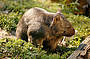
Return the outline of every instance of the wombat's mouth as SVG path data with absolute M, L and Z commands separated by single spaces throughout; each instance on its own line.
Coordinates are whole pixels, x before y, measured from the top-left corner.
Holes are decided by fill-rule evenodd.
M 72 34 L 66 34 L 64 33 L 61 35 L 65 36 L 70 37 L 74 35 L 74 33 Z
M 69 34 L 66 33 L 61 34 L 64 36 L 70 37 L 74 35 L 76 33 L 67 33 Z
M 63 36 L 70 37 L 74 35 L 76 33 L 67 33 L 69 34 L 65 33 L 59 33 L 54 36 L 60 37 L 58 36 Z
M 57 37 L 61 36 L 65 36 L 70 37 L 74 35 L 75 34 L 71 34 L 62 33 L 54 35 Z
M 72 35 L 64 35 L 68 37 L 74 36 Z

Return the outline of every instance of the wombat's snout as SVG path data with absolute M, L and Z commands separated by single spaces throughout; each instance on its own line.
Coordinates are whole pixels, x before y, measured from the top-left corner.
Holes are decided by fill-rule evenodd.
M 64 31 L 63 34 L 63 36 L 71 37 L 72 36 L 76 33 L 75 32 L 74 28 L 73 28 L 69 30 L 69 33 L 68 31 Z
M 75 34 L 75 30 L 74 27 L 71 31 L 71 36 Z

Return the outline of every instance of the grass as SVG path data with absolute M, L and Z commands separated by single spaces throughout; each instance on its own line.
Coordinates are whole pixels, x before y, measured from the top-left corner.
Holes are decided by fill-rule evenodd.
M 59 47 L 59 52 L 58 49 L 56 53 L 48 53 L 47 51 L 41 50 L 43 49 L 38 50 L 38 48 L 36 48 L 30 43 L 20 40 L 11 39 L 3 38 L 5 39 L 0 39 L 0 58 L 4 58 L 6 57 L 14 59 L 12 58 L 18 58 L 18 59 L 22 58 L 23 59 L 27 58 L 28 59 L 33 59 L 31 58 L 36 59 L 34 58 L 43 59 L 65 59 L 77 48 L 84 38 L 88 36 L 89 34 L 90 36 L 90 18 L 87 17 L 82 15 L 74 15 L 73 13 L 74 9 L 77 9 L 75 8 L 74 8 L 76 4 L 77 3 L 73 4 L 74 6 L 72 9 L 72 5 L 71 3 L 71 7 L 65 6 L 67 5 L 63 2 L 57 3 L 51 3 L 47 1 L 43 2 L 39 2 L 38 0 L 29 0 L 27 3 L 27 0 L 21 0 L 23 1 L 17 0 L 1 0 L 0 3 L 0 27 L 5 30 L 10 31 L 8 32 L 14 31 L 16 30 L 16 26 L 19 20 L 24 13 L 24 12 L 33 7 L 40 7 L 45 9 L 51 12 L 56 12 L 58 9 L 59 8 L 61 9 L 63 14 L 64 14 L 67 19 L 68 20 L 70 21 L 77 32 L 74 36 L 68 39 L 69 38 L 64 39 L 66 40 L 66 44 L 69 46 L 65 47 Z

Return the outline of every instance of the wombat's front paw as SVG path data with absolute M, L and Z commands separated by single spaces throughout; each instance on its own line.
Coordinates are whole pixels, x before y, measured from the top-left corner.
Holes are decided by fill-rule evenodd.
M 32 37 L 30 35 L 28 38 L 28 42 L 32 43 Z

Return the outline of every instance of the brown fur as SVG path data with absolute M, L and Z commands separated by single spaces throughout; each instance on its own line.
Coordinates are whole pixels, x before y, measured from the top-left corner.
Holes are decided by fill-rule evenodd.
M 36 45 L 42 45 L 45 40 L 50 42 L 46 42 L 48 43 L 46 44 L 50 46 L 52 50 L 56 49 L 58 42 L 61 38 L 63 36 L 70 36 L 74 35 L 75 31 L 69 21 L 67 21 L 63 14 L 59 11 L 56 13 L 47 12 L 46 10 L 36 7 L 34 8 L 32 8 L 26 12 L 25 13 L 20 20 L 17 26 L 16 33 L 17 39 L 21 38 L 21 39 L 32 42 L 33 43 Z

